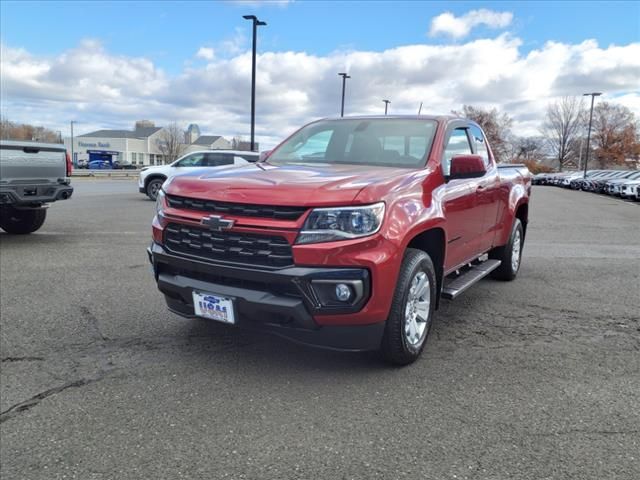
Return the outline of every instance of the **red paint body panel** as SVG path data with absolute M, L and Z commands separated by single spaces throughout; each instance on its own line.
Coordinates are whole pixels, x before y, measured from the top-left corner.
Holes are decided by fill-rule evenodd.
M 492 157 L 484 177 L 447 181 L 442 172 L 441 160 L 451 126 L 465 121 L 460 119 L 437 118 L 438 126 L 425 167 L 417 169 L 344 165 L 305 166 L 297 165 L 277 166 L 266 163 L 215 172 L 199 171 L 175 177 L 163 186 L 167 194 L 200 199 L 248 204 L 309 207 L 308 211 L 296 221 L 288 221 L 223 215 L 236 221 L 232 231 L 281 234 L 291 243 L 296 266 L 321 267 L 363 267 L 371 274 L 371 298 L 358 313 L 313 316 L 319 325 L 363 325 L 385 321 L 388 315 L 405 249 L 414 237 L 432 228 L 443 229 L 445 237 L 445 256 L 443 271 L 447 273 L 472 260 L 494 247 L 504 245 L 508 240 L 517 207 L 529 202 L 530 176 L 525 168 L 498 168 Z M 380 231 L 370 237 L 325 243 L 295 245 L 295 239 L 312 207 L 364 205 L 383 201 L 387 209 Z M 164 213 L 174 222 L 197 224 L 207 213 L 167 208 Z M 160 244 L 166 219 L 155 219 L 153 226 L 153 238 Z

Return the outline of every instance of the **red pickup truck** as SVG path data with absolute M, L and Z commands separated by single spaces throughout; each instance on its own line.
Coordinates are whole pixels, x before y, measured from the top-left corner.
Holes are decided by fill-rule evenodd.
M 410 364 L 422 351 L 441 297 L 451 299 L 488 274 L 503 280 L 513 280 L 518 272 L 527 227 L 531 177 L 525 166 L 497 165 L 483 132 L 476 123 L 461 118 L 428 116 L 386 116 L 323 119 L 304 126 L 255 164 L 217 172 L 201 170 L 168 179 L 159 195 L 152 227 L 153 241 L 148 251 L 158 285 L 171 311 L 186 317 L 197 316 L 278 334 L 298 342 L 342 350 L 379 350 L 394 364 Z

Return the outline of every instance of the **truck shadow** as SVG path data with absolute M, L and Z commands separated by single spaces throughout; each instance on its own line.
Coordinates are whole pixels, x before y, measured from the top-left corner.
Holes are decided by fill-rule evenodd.
M 254 331 L 241 328 L 232 327 L 205 320 L 192 319 L 187 321 L 188 325 L 187 334 L 190 339 L 197 339 L 202 342 L 210 343 L 213 347 L 212 351 L 216 355 L 207 355 L 211 361 L 218 363 L 221 355 L 230 357 L 239 365 L 267 364 L 271 367 L 334 371 L 348 369 L 361 369 L 372 370 L 390 368 L 383 361 L 376 352 L 345 352 L 325 349 L 299 344 L 274 334 Z
M 404 368 L 423 368 L 431 355 L 439 355 L 440 331 L 444 326 L 435 323 L 422 356 L 417 362 L 406 367 L 399 367 L 388 364 L 377 351 L 357 352 L 348 352 L 332 350 L 300 344 L 274 334 L 259 332 L 228 326 L 205 320 L 192 319 L 186 321 L 185 335 L 202 348 L 200 358 L 204 362 L 218 365 L 232 361 L 239 369 L 257 365 L 271 369 L 292 371 L 357 372 L 369 371 L 376 372 L 392 371 Z

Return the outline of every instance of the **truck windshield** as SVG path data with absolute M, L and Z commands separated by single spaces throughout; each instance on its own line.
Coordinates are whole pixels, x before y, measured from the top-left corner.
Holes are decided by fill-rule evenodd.
M 424 165 L 431 146 L 437 123 L 432 120 L 420 120 L 388 118 L 389 119 L 347 119 L 318 121 L 305 127 L 286 141 L 269 156 L 268 162 L 274 164 L 347 164 L 369 166 L 382 166 L 408 168 L 416 168 Z

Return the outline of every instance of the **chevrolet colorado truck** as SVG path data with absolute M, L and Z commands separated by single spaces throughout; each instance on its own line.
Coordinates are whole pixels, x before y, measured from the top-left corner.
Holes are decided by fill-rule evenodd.
M 70 182 L 72 163 L 64 146 L 60 144 L 50 144 L 20 141 L 1 141 L 0 146 L 0 228 L 11 234 L 29 234 L 39 229 L 45 221 L 47 204 L 70 198 L 73 192 Z
M 199 170 L 169 179 L 159 192 L 148 252 L 158 286 L 170 310 L 185 317 L 200 317 L 277 334 L 302 343 L 342 350 L 379 350 L 389 362 L 402 365 L 413 362 L 422 352 L 441 298 L 452 299 L 486 275 L 512 281 L 518 273 L 527 227 L 531 177 L 526 167 L 497 165 L 484 133 L 476 123 L 461 118 L 428 116 L 328 118 L 308 124 L 289 137 L 259 162 L 235 169 L 214 172 Z

